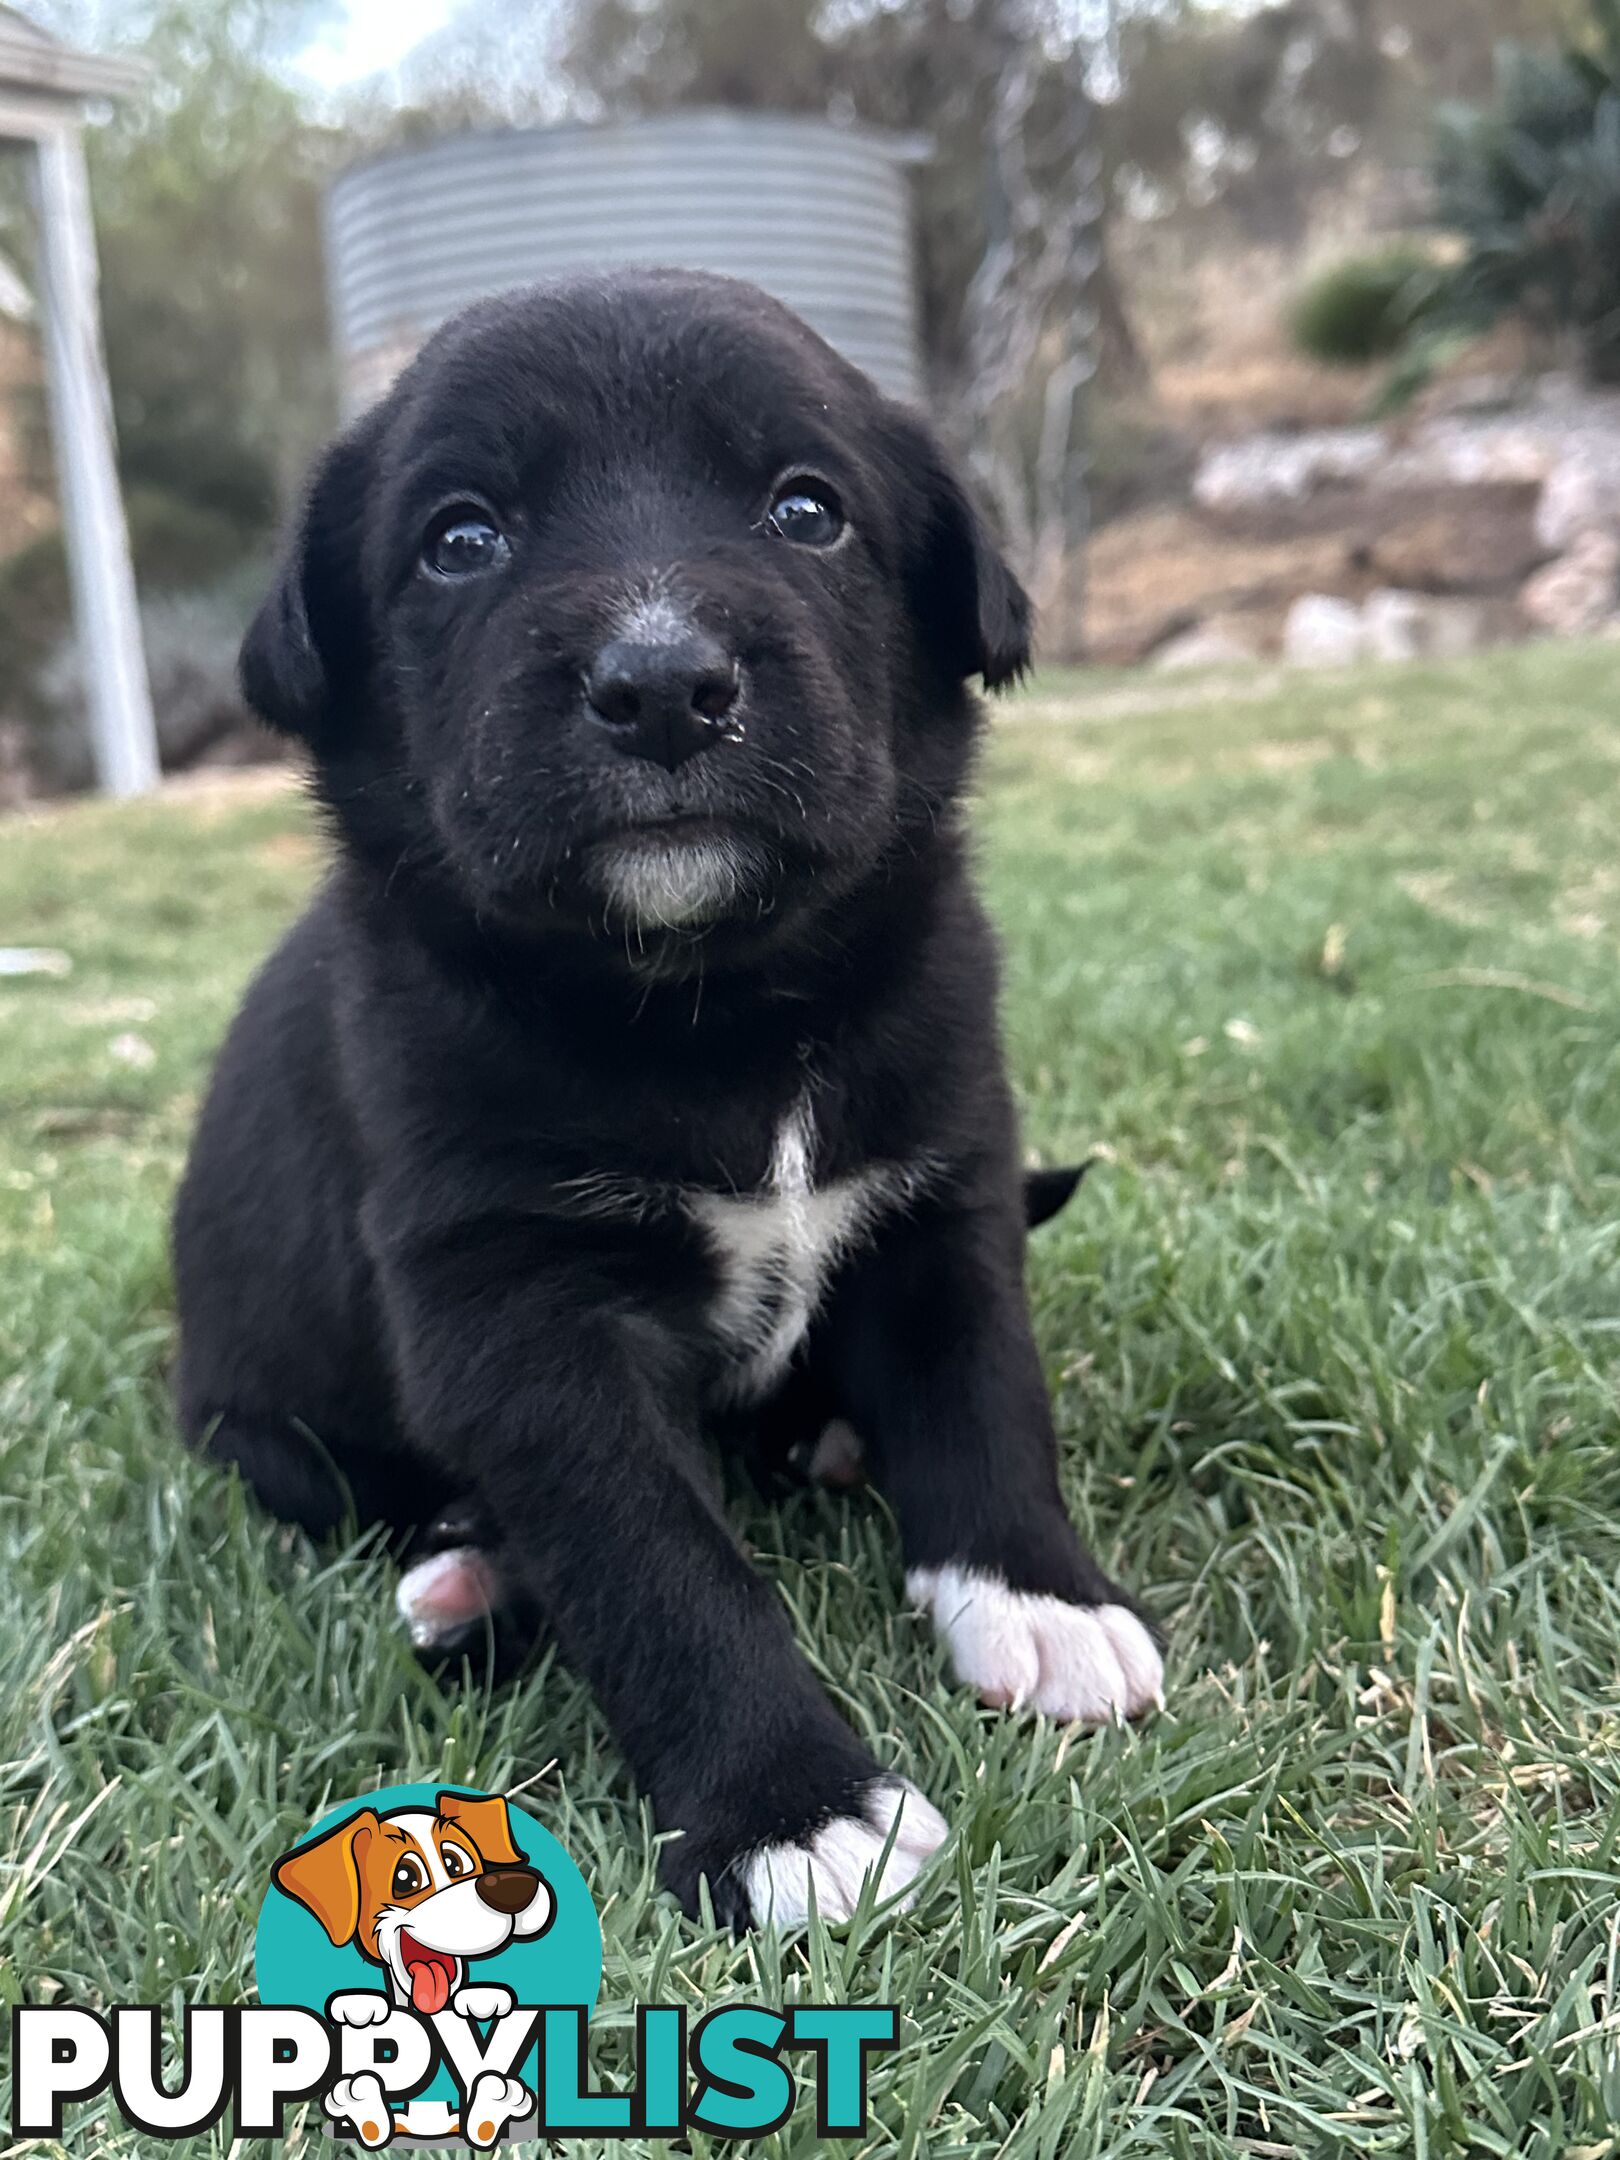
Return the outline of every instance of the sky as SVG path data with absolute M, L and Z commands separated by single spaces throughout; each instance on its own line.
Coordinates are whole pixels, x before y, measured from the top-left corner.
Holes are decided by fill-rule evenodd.
M 419 40 L 443 26 L 457 10 L 458 0 L 347 0 L 347 6 L 335 11 L 315 41 L 299 58 L 298 67 L 323 87 L 336 88 L 398 64 Z

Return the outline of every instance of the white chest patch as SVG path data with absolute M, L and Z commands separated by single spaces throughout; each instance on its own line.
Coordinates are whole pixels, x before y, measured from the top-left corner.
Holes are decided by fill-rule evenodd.
M 784 1374 L 819 1307 L 837 1263 L 856 1246 L 884 1207 L 905 1196 L 917 1181 L 908 1171 L 888 1165 L 819 1187 L 813 1181 L 815 1127 L 808 1098 L 801 1098 L 779 1127 L 766 1180 L 755 1193 L 687 1192 L 686 1205 L 709 1239 L 721 1274 L 721 1288 L 709 1315 L 729 1361 L 718 1391 L 726 1401 L 745 1402 L 766 1393 Z

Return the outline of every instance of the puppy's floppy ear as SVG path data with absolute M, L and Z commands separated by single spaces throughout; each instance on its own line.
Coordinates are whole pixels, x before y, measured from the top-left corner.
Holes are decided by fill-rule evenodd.
M 269 594 L 248 631 L 239 658 L 239 678 L 246 702 L 273 729 L 317 742 L 347 700 L 359 694 L 371 648 L 359 561 L 378 421 L 374 412 L 327 448 L 319 460 Z
M 1003 689 L 1026 672 L 1032 660 L 1033 612 L 1028 596 L 1003 557 L 1000 547 L 970 492 L 929 430 L 907 413 L 900 422 L 900 448 L 911 487 L 921 498 L 922 527 L 912 569 L 913 606 L 927 632 L 959 681 L 980 675 L 987 690 Z
M 276 1887 L 310 1911 L 322 1926 L 332 1943 L 340 1946 L 353 1940 L 359 1926 L 361 1910 L 360 1868 L 372 1838 L 381 1826 L 374 1810 L 365 1809 L 313 1842 L 285 1854 L 275 1863 L 270 1874 Z
M 474 1799 L 445 1790 L 437 1796 L 436 1807 L 441 1819 L 465 1829 L 485 1863 L 498 1868 L 529 1865 L 515 1843 L 511 1830 L 508 1804 L 504 1798 Z

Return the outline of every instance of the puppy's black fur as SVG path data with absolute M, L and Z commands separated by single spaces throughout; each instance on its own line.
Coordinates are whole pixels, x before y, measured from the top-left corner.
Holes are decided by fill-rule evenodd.
M 858 1427 L 912 1568 L 956 1564 L 1085 1606 L 1119 1599 L 1070 1528 L 1022 1282 L 1026 1205 L 996 1024 L 996 953 L 969 876 L 957 810 L 980 721 L 967 679 L 1003 685 L 1028 661 L 1028 605 L 925 428 L 751 287 L 653 271 L 558 285 L 479 306 L 439 333 L 390 394 L 327 453 L 241 669 L 256 710 L 308 744 L 339 848 L 327 886 L 257 980 L 223 1051 L 176 1213 L 181 1415 L 190 1438 L 239 1470 L 273 1512 L 320 1534 L 354 1510 L 405 1532 L 459 1501 L 478 1509 L 515 1607 L 540 1614 L 595 1692 L 670 1841 L 669 1876 L 689 1904 L 703 1875 L 734 1913 L 742 1857 L 854 1810 L 878 1767 L 815 1683 L 779 1604 L 727 1531 L 704 1462 L 714 1417 L 806 1385 Z M 760 1259 L 742 1320 L 728 1305 L 757 1218 L 723 1202 L 754 1194 L 787 1240 Z M 793 1274 L 832 1194 L 850 1199 L 808 1288 Z

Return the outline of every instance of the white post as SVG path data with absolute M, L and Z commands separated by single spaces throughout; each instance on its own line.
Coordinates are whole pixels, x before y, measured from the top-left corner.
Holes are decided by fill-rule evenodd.
M 110 394 L 100 332 L 95 241 L 82 145 L 77 124 L 65 122 L 40 136 L 34 156 L 43 314 L 55 446 L 78 634 L 99 782 L 112 795 L 132 796 L 154 787 L 160 774 L 157 745 L 137 609 L 135 584 L 116 468 Z

